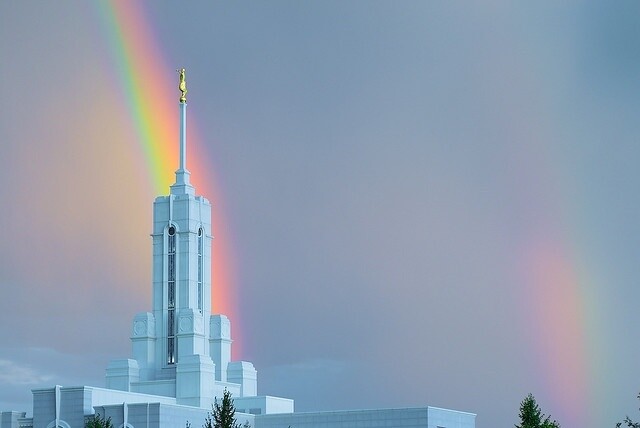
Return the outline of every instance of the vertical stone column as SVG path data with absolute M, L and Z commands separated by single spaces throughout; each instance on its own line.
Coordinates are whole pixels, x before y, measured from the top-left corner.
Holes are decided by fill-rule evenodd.
M 236 361 L 228 364 L 228 382 L 239 384 L 241 385 L 240 396 L 242 397 L 257 396 L 257 372 L 252 363 L 243 361 Z
M 155 334 L 155 318 L 152 313 L 148 312 L 136 314 L 133 324 L 131 340 L 132 346 L 132 352 L 134 359 L 138 362 L 139 370 L 139 376 L 140 380 L 155 380 L 154 372 L 155 352 L 156 337 Z
M 200 354 L 208 357 L 208 349 L 205 349 L 204 324 L 203 315 L 197 310 L 190 308 L 184 308 L 179 311 L 177 324 L 178 354 L 178 359 L 189 355 Z
M 215 366 L 209 357 L 204 355 L 186 355 L 180 357 L 176 367 L 176 398 L 177 404 L 193 406 L 205 408 L 210 408 L 213 394 Z
M 131 383 L 139 381 L 139 369 L 138 362 L 133 359 L 117 359 L 110 362 L 106 370 L 106 386 L 108 389 L 112 389 L 124 391 L 131 391 Z
M 227 382 L 227 367 L 231 359 L 231 345 L 232 343 L 230 331 L 230 320 L 224 315 L 212 315 L 210 318 L 210 336 L 209 340 L 210 348 L 210 355 L 216 366 L 216 381 Z

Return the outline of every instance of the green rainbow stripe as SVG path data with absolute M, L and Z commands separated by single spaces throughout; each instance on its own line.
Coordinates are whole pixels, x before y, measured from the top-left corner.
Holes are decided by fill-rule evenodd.
M 137 138 L 140 143 L 144 157 L 148 162 L 150 180 L 155 194 L 165 194 L 172 181 L 172 172 L 176 167 L 176 154 L 172 152 L 173 146 L 172 142 L 178 134 L 177 127 L 178 116 L 171 114 L 171 109 L 167 100 L 159 99 L 158 94 L 166 93 L 171 84 L 168 78 L 159 73 L 172 70 L 162 63 L 152 48 L 153 44 L 149 36 L 149 27 L 140 10 L 138 2 L 96 2 L 109 32 L 105 30 L 115 63 L 114 69 L 122 86 L 126 100 L 123 104 L 128 110 L 132 118 Z

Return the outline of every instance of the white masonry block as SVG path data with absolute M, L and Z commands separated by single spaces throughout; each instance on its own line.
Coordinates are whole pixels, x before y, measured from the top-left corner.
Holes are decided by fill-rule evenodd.
M 228 382 L 242 385 L 241 386 L 240 397 L 257 396 L 257 372 L 252 363 L 244 361 L 237 361 L 228 363 L 227 378 Z

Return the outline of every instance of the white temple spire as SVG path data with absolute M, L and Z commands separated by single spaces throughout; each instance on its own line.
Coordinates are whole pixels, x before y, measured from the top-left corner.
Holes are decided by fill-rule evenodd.
M 179 147 L 179 168 L 176 172 L 176 182 L 171 188 L 171 194 L 194 194 L 194 190 L 190 183 L 190 173 L 187 169 L 186 164 L 186 145 L 187 141 L 186 134 L 186 109 L 187 105 L 186 100 L 186 94 L 187 92 L 185 76 L 185 69 L 183 68 L 177 70 L 179 73 L 179 88 L 181 95 L 179 100 L 180 112 L 180 124 Z
M 186 110 L 187 104 L 182 102 L 180 104 L 180 148 L 179 171 L 187 171 L 186 164 Z

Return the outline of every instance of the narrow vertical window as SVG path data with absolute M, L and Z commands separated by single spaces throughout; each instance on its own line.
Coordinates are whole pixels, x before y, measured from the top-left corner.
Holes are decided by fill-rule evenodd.
M 175 319 L 176 269 L 176 265 L 175 261 L 176 255 L 175 230 L 175 226 L 170 226 L 168 230 L 168 247 L 167 256 L 168 276 L 167 299 L 168 303 L 167 334 L 167 364 L 174 364 L 176 359 L 175 344 Z
M 203 308 L 203 238 L 203 229 L 199 227 L 198 234 L 198 278 L 197 289 L 198 309 L 202 314 Z

